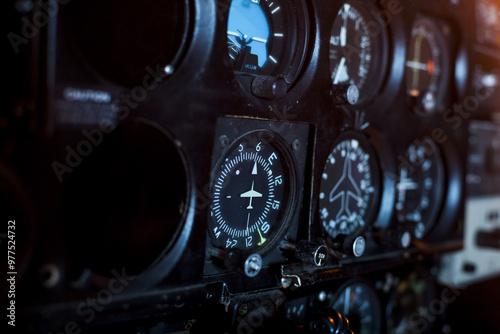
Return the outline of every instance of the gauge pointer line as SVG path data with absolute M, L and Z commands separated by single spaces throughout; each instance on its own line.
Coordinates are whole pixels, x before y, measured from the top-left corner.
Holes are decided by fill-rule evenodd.
M 424 71 L 428 71 L 428 64 L 423 63 L 415 61 L 409 60 L 406 62 L 406 66 L 410 68 Z
M 351 289 L 352 288 L 348 287 L 345 292 L 344 301 L 344 315 L 348 316 L 349 315 L 350 303 L 350 299 Z
M 423 37 L 420 35 L 418 35 L 415 40 L 415 44 L 414 57 L 412 63 L 417 64 L 422 62 L 420 62 L 421 54 L 421 49 L 422 41 Z M 412 67 L 413 72 L 412 85 L 414 87 L 418 87 L 419 79 L 419 73 L 420 68 L 416 67 Z
M 342 20 L 343 20 L 342 25 L 340 31 L 340 44 L 341 48 L 346 46 L 347 38 L 347 23 L 349 16 L 349 12 L 351 8 L 350 4 L 345 3 L 343 7 Z
M 340 45 L 343 47 L 347 46 L 346 45 L 346 29 L 344 25 L 341 27 L 340 36 Z M 345 20 L 344 22 L 346 22 Z
M 347 80 L 343 80 L 346 76 L 348 79 L 347 71 L 345 67 L 345 63 L 346 61 L 345 57 L 342 57 L 338 66 L 338 68 L 335 77 L 333 81 L 333 84 L 338 84 L 338 83 L 340 80 L 345 81 Z
M 409 190 L 413 190 L 418 189 L 418 184 L 410 178 L 408 176 L 408 171 L 406 168 L 402 168 L 401 171 L 400 181 L 397 185 L 397 188 L 399 192 L 398 198 L 399 202 L 404 202 L 406 199 L 406 191 Z
M 345 47 L 346 45 L 347 24 L 348 14 L 350 9 L 350 5 L 349 4 L 345 4 L 343 9 L 344 11 L 343 16 L 342 14 L 343 22 L 340 32 L 340 43 L 341 47 Z
M 246 228 L 247 232 L 247 236 L 248 234 L 249 224 L 250 216 L 250 212 L 248 212 L 247 219 L 247 226 Z

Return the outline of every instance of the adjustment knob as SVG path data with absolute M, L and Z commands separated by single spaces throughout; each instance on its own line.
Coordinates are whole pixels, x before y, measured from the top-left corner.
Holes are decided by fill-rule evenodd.
M 364 252 L 366 247 L 366 242 L 363 236 L 351 235 L 339 234 L 336 238 L 333 244 L 334 251 L 335 250 L 345 254 L 357 257 L 361 256 Z
M 282 98 L 286 93 L 288 89 L 289 85 L 284 78 L 280 77 L 276 77 L 264 75 L 258 75 L 252 80 L 251 85 L 251 90 L 253 95 L 257 97 L 268 99 L 272 100 Z
M 334 104 L 339 105 L 354 105 L 358 103 L 359 97 L 359 90 L 357 86 L 353 84 L 338 84 L 340 85 L 335 85 L 332 92 Z
M 326 263 L 328 256 L 328 250 L 327 246 L 304 240 L 301 240 L 295 245 L 289 242 L 285 241 L 280 245 L 280 248 L 286 251 L 293 251 L 295 258 L 301 261 L 313 264 L 318 267 L 322 266 Z
M 400 228 L 388 231 L 382 241 L 386 245 L 394 247 L 399 248 L 405 249 L 409 247 L 413 239 L 412 234 L 409 229 L 405 228 Z

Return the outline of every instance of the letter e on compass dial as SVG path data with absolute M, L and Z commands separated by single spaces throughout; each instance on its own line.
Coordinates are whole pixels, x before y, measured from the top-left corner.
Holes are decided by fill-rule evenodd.
M 325 231 L 333 240 L 340 235 L 349 235 L 362 232 L 371 222 L 378 208 L 378 196 L 380 188 L 380 181 L 378 164 L 375 154 L 368 141 L 363 135 L 355 133 L 344 133 L 337 141 L 327 158 L 321 178 L 319 198 L 320 221 Z

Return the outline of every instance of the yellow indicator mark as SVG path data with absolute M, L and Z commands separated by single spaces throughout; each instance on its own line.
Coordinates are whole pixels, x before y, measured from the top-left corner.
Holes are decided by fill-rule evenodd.
M 259 229 L 256 230 L 258 231 L 260 238 L 260 243 L 259 241 L 258 246 L 261 246 L 268 240 L 264 238 L 261 233 Z

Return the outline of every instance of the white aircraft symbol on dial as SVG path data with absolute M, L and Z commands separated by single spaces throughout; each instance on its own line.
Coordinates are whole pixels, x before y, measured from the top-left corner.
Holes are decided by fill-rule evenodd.
M 240 197 L 245 198 L 250 198 L 250 201 L 248 206 L 247 209 L 253 209 L 252 204 L 252 200 L 255 196 L 256 198 L 264 196 L 260 193 L 254 190 L 254 181 L 252 181 L 252 183 L 251 190 L 245 192 L 240 195 Z
M 353 215 L 349 208 L 349 204 L 350 200 L 354 200 L 358 203 L 358 207 L 364 205 L 364 201 L 362 198 L 361 191 L 359 187 L 356 183 L 352 175 L 351 166 L 350 149 L 348 149 L 345 159 L 343 169 L 342 175 L 331 191 L 329 197 L 329 201 L 332 203 L 340 200 L 340 209 L 336 217 L 337 220 L 341 218 L 347 219 Z M 344 189 L 337 193 L 337 192 L 340 187 Z

